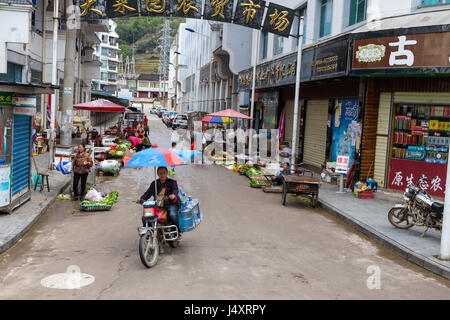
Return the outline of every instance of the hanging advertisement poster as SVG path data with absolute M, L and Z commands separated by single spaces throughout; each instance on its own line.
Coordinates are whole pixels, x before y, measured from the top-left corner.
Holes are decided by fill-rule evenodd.
M 6 206 L 10 204 L 10 186 L 11 188 L 10 179 L 10 175 L 11 171 L 9 165 L 1 165 L 0 168 L 0 207 Z
M 332 145 L 331 162 L 336 162 L 338 155 L 347 156 L 349 157 L 349 168 L 353 162 L 354 155 L 357 144 L 358 144 L 361 133 L 361 125 L 357 122 L 358 118 L 358 109 L 359 99 L 339 99 L 336 104 L 335 111 L 333 115 L 332 126 Z

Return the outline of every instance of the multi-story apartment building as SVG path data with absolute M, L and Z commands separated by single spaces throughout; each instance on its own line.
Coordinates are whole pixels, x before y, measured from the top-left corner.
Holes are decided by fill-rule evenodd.
M 181 90 L 177 90 L 177 96 L 181 96 L 181 112 L 197 110 L 212 112 L 229 108 L 237 109 L 238 103 L 237 78 L 238 72 L 250 64 L 249 47 L 251 43 L 252 35 L 252 30 L 236 25 L 210 22 L 201 20 L 187 19 L 186 23 L 180 24 L 177 35 L 178 39 L 177 50 L 172 50 L 178 57 L 178 62 L 175 61 L 174 69 L 177 69 L 177 73 L 170 73 L 171 78 L 168 83 L 173 83 L 176 74 Z
M 101 61 L 100 77 L 93 80 L 93 89 L 101 92 L 104 94 L 117 96 L 118 82 L 118 71 L 119 59 L 118 55 L 119 47 L 118 41 L 119 36 L 115 31 L 117 24 L 112 19 L 108 19 L 108 31 L 97 33 L 97 35 L 101 42 L 95 46 L 95 56 Z

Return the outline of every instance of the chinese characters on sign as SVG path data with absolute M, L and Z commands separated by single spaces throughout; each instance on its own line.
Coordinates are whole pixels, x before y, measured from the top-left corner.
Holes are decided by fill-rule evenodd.
M 233 0 L 205 0 L 205 19 L 210 20 L 214 20 L 224 22 L 231 22 L 232 18 L 233 4 Z
M 140 1 L 141 5 L 141 10 L 140 14 L 144 16 L 168 16 L 172 13 L 171 12 L 170 0 L 142 0 Z
M 391 52 L 389 63 L 390 66 L 406 66 L 404 65 L 411 66 L 414 64 L 414 52 L 405 49 L 405 46 L 409 46 L 418 44 L 416 40 L 406 40 L 406 36 L 399 36 L 398 39 L 400 41 L 393 43 L 389 43 L 389 46 L 394 47 L 398 47 L 398 51 L 394 52 Z M 402 57 L 406 57 L 407 58 L 399 59 Z
M 233 23 L 243 25 L 248 27 L 255 28 L 259 29 L 261 26 L 266 3 L 265 1 L 253 0 L 238 0 L 234 17 Z
M 349 163 L 350 157 L 348 156 L 344 156 L 338 155 L 337 159 L 335 172 L 345 174 L 347 174 L 348 170 Z
M 448 48 L 450 44 L 450 32 L 437 32 L 439 33 L 417 34 L 413 34 L 365 39 L 358 39 L 354 41 L 352 74 L 358 74 L 365 70 L 369 73 L 385 73 L 387 69 L 403 68 L 405 72 L 414 72 L 414 68 L 429 68 L 431 72 L 437 72 L 448 73 L 450 70 L 450 59 Z
M 175 10 L 173 10 L 173 15 L 176 16 L 184 17 L 197 18 L 201 18 L 202 1 L 200 0 L 177 0 L 178 4 Z
M 107 16 L 110 17 L 122 17 L 128 15 L 137 15 L 138 11 L 137 9 L 138 5 L 138 1 L 136 0 L 115 0 L 111 1 L 112 0 L 108 1 L 108 5 L 106 11 Z
M 446 164 L 425 163 L 420 161 L 407 160 L 403 159 L 390 159 L 389 176 L 389 188 L 404 191 L 407 186 L 411 183 L 416 183 L 420 177 L 425 177 L 429 179 L 429 181 L 423 181 L 419 184 L 419 188 L 425 190 L 434 196 L 444 197 L 446 177 Z
M 263 26 L 263 30 L 280 35 L 285 37 L 289 37 L 291 29 L 295 15 L 294 11 L 288 8 L 270 3 L 267 11 L 265 20 Z
M 297 62 L 295 53 L 284 58 L 277 61 L 264 64 L 257 66 L 256 75 L 256 84 L 257 88 L 261 88 L 276 85 L 282 85 L 295 82 L 296 68 Z M 251 69 L 239 74 L 239 85 L 241 91 L 243 88 L 251 86 L 253 78 L 253 74 L 252 69 Z
M 82 10 L 80 14 L 80 16 L 85 16 L 87 15 L 89 11 L 91 11 L 101 16 L 102 16 L 102 12 L 99 10 L 91 7 L 96 4 L 97 0 L 86 0 L 85 3 L 80 5 L 80 7 Z

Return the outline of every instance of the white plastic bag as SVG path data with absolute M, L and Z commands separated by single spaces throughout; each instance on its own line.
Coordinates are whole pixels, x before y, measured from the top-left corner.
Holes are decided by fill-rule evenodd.
M 104 198 L 102 198 L 100 193 L 94 189 L 92 188 L 86 195 L 85 199 L 89 201 L 100 201 Z

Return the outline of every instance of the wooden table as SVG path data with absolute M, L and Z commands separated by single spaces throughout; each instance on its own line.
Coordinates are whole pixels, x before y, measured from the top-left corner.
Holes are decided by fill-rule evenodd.
M 319 190 L 319 185 L 322 183 L 319 179 L 304 175 L 293 174 L 295 175 L 282 175 L 283 182 L 282 205 L 286 205 L 286 198 L 288 193 L 298 195 L 305 195 L 311 198 L 312 206 L 316 207 L 317 203 Z

